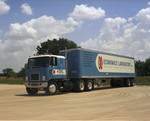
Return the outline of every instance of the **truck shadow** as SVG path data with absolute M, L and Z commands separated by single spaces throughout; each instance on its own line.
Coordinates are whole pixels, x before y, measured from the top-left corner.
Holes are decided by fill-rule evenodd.
M 33 97 L 46 96 L 54 96 L 66 94 L 70 93 L 72 92 L 62 92 L 58 91 L 56 94 L 52 95 L 47 95 L 47 94 L 43 92 L 44 93 L 41 92 L 35 95 L 24 94 L 14 95 L 16 96 L 20 96 Z
M 39 97 L 44 96 L 54 96 L 67 94 L 74 93 L 78 93 L 91 92 L 89 91 L 79 92 L 71 91 L 67 92 L 59 91 L 54 95 L 47 95 L 47 94 L 43 92 L 44 93 L 41 92 L 35 95 L 24 94 L 14 95 L 16 96 L 20 96 L 33 97 L 38 97 L 41 96 Z M 111 87 L 112 86 L 108 86 L 106 87 L 97 87 L 92 90 L 92 91 L 105 90 L 112 89 L 116 89 Z M 122 88 L 120 87 L 115 87 L 118 88 Z

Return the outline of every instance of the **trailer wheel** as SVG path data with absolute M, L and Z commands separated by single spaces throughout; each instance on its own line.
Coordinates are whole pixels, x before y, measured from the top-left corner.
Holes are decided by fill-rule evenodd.
M 30 95 L 36 95 L 38 93 L 38 89 L 36 88 L 26 88 L 27 93 Z
M 92 81 L 89 80 L 85 82 L 85 90 L 90 91 L 92 90 L 93 85 Z
M 131 79 L 130 81 L 130 85 L 133 86 L 135 85 L 135 83 L 134 79 Z
M 124 82 L 124 86 L 126 87 L 130 87 L 130 79 L 125 79 Z
M 83 92 L 85 88 L 85 84 L 83 80 L 78 80 L 80 81 L 77 81 L 76 85 L 75 90 L 79 92 Z
M 45 89 L 46 94 L 51 95 L 56 94 L 58 88 L 57 83 L 53 82 L 50 82 L 46 88 Z

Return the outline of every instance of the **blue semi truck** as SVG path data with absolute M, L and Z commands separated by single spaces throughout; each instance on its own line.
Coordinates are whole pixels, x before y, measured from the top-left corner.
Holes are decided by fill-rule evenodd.
M 59 90 L 73 90 L 81 92 L 84 91 L 90 91 L 94 89 L 94 82 L 101 82 L 101 81 L 106 79 L 110 79 L 110 85 L 113 87 L 118 87 L 123 86 L 127 87 L 134 86 L 135 82 L 134 80 L 135 76 L 135 68 L 134 59 L 135 58 L 126 56 L 115 54 L 91 50 L 80 48 L 76 48 L 78 49 L 71 49 L 60 51 L 60 55 L 38 55 L 32 56 L 28 58 L 28 65 L 26 69 L 26 82 L 25 84 L 27 93 L 30 95 L 34 95 L 38 93 L 38 91 L 45 91 L 47 95 L 48 94 L 54 94 Z

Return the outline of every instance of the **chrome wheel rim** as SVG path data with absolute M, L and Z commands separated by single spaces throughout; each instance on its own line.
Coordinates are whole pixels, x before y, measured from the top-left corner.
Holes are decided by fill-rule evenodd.
M 84 90 L 84 83 L 82 81 L 80 84 L 80 90 Z
M 133 87 L 135 84 L 135 82 L 133 80 L 132 83 Z
M 51 84 L 49 87 L 50 92 L 52 93 L 56 92 L 56 88 L 55 84 Z
M 92 82 L 88 82 L 88 89 L 92 89 Z

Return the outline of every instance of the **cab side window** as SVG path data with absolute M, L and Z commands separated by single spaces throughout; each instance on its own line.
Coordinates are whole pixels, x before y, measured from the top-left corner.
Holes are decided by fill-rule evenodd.
M 55 57 L 51 57 L 51 65 L 53 66 L 57 66 L 57 58 Z

